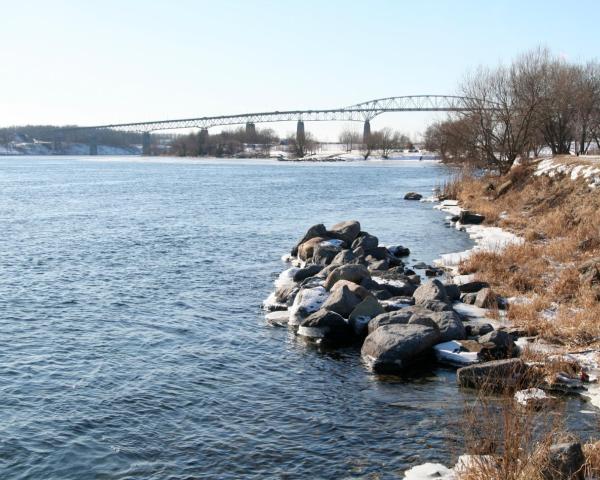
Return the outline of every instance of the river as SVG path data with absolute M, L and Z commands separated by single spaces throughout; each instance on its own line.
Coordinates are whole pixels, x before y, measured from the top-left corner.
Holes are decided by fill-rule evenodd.
M 295 339 L 286 329 L 268 326 L 260 309 L 283 265 L 280 259 L 312 224 L 356 219 L 383 243 L 401 243 L 412 250 L 410 259 L 429 262 L 441 254 L 466 249 L 472 244 L 465 234 L 444 226 L 444 215 L 427 203 L 403 201 L 403 194 L 411 190 L 427 194 L 449 174 L 446 168 L 435 163 L 406 161 L 307 164 L 252 160 L 141 159 L 132 157 L 15 157 L 0 159 L 0 435 L 0 479 L 131 479 L 400 478 L 404 469 L 427 460 L 448 463 L 462 450 L 458 421 L 471 394 L 455 387 L 455 371 L 442 368 L 418 372 L 411 378 L 377 378 L 364 367 L 355 349 L 321 352 Z

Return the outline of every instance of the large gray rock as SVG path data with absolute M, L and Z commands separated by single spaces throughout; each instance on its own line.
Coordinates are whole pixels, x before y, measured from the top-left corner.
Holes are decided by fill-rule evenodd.
M 304 319 L 298 329 L 298 335 L 319 341 L 323 341 L 333 344 L 339 344 L 346 343 L 352 339 L 352 329 L 346 320 L 338 314 L 332 311 L 321 309 Z
M 404 199 L 407 200 L 420 200 L 422 199 L 422 195 L 418 193 L 414 192 L 409 192 L 405 194 Z
M 329 296 L 322 306 L 323 309 L 336 312 L 344 318 L 348 318 L 356 306 L 361 302 L 361 298 L 355 294 L 351 292 L 347 286 L 343 286 L 340 288 L 332 290 Z
M 453 311 L 442 311 L 433 313 L 432 318 L 439 328 L 441 337 L 441 342 L 444 342 L 452 340 L 464 340 L 467 336 L 465 327 L 459 315 Z
M 543 475 L 544 480 L 584 480 L 584 471 L 585 457 L 582 448 L 581 443 L 577 442 L 566 442 L 552 445 L 549 449 L 548 456 L 548 465 L 544 468 Z
M 331 265 L 339 266 L 353 262 L 356 258 L 352 251 L 348 249 L 344 249 L 338 253 L 334 258 L 331 263 Z
M 371 292 L 362 286 L 350 281 L 346 280 L 341 280 L 336 282 L 330 291 L 333 292 L 345 286 L 354 294 L 358 296 L 362 300 L 368 297 L 373 296 Z
M 309 265 L 308 267 L 302 268 L 295 272 L 293 279 L 294 282 L 301 282 L 307 278 L 311 277 L 318 274 L 323 268 L 322 266 L 318 265 Z
M 326 265 L 330 264 L 335 257 L 341 252 L 341 246 L 336 246 L 326 241 L 320 243 L 315 246 L 313 250 L 312 263 L 318 265 Z
M 377 237 L 366 232 L 361 232 L 357 238 L 353 241 L 351 247 L 353 250 L 362 247 L 366 251 L 378 247 L 379 241 Z
M 490 288 L 483 288 L 478 292 L 475 300 L 474 305 L 481 308 L 492 308 L 497 307 L 498 303 L 497 301 L 497 297 Z
M 388 250 L 391 254 L 392 255 L 396 257 L 404 257 L 410 255 L 410 249 L 401 245 L 393 245 L 387 247 Z
M 344 241 L 349 247 L 356 238 L 357 238 L 361 231 L 361 227 L 359 221 L 347 221 L 338 223 L 334 225 L 329 229 L 328 233 L 331 237 L 340 239 Z
M 464 367 L 457 370 L 457 381 L 459 385 L 464 387 L 482 389 L 492 391 L 502 391 L 523 388 L 527 372 L 527 367 L 522 360 L 515 358 L 516 359 L 496 360 Z
M 310 227 L 302 238 L 291 251 L 291 256 L 297 256 L 298 252 L 299 246 L 309 240 L 315 237 L 327 237 L 327 230 L 323 224 L 318 224 Z
M 429 301 L 439 301 L 443 302 L 448 303 L 448 298 L 445 289 L 444 285 L 439 280 L 435 279 L 420 286 L 414 291 L 413 296 L 415 299 L 415 305 L 423 304 Z
M 336 282 L 340 280 L 347 280 L 355 283 L 360 284 L 362 280 L 371 276 L 367 268 L 363 265 L 343 265 L 336 268 L 328 275 L 324 285 L 327 290 L 331 289 Z
M 450 302 L 456 301 L 460 300 L 461 293 L 459 288 L 458 285 L 452 284 L 448 284 L 444 285 L 446 293 Z
M 359 336 L 366 335 L 368 325 L 372 319 L 385 312 L 375 297 L 369 295 L 356 306 L 349 317 L 349 322 L 355 334 Z
M 419 304 L 419 305 L 429 310 L 436 312 L 449 311 L 453 311 L 452 304 L 441 301 L 435 300 L 429 300 Z
M 459 215 L 458 221 L 463 224 L 481 224 L 485 220 L 485 216 L 478 214 L 473 213 L 466 210 L 463 210 Z
M 369 322 L 368 327 L 368 332 L 369 334 L 373 332 L 378 328 L 385 325 L 398 324 L 407 324 L 414 313 L 405 308 L 395 311 L 383 313 L 375 317 Z
M 381 326 L 367 336 L 361 350 L 361 354 L 366 363 L 375 371 L 381 373 L 394 373 L 402 370 L 423 355 L 430 352 L 431 347 L 439 342 L 439 330 L 420 325 L 408 325 L 394 324 Z

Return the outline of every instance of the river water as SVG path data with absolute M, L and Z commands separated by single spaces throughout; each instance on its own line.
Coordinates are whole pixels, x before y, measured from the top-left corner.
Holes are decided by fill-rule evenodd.
M 321 352 L 297 340 L 284 329 L 266 325 L 259 307 L 283 266 L 280 259 L 311 224 L 357 219 L 384 243 L 400 243 L 412 249 L 411 259 L 429 262 L 441 254 L 470 247 L 465 234 L 443 226 L 443 215 L 427 203 L 403 201 L 404 192 L 413 190 L 426 194 L 449 173 L 434 162 L 360 162 L 348 164 L 296 164 L 249 160 L 227 161 L 101 157 L 0 158 L 0 479 L 69 479 L 400 478 L 404 469 L 427 460 L 448 463 L 461 451 L 460 430 L 456 425 L 471 394 L 455 388 L 455 372 L 446 368 L 420 372 L 411 378 L 377 378 L 365 368 L 356 349 Z

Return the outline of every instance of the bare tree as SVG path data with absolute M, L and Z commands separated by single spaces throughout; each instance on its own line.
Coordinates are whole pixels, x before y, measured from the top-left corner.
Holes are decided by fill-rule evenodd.
M 340 133 L 339 138 L 339 142 L 345 145 L 346 151 L 349 152 L 353 149 L 355 145 L 361 145 L 361 138 L 359 132 L 349 129 L 345 129 Z

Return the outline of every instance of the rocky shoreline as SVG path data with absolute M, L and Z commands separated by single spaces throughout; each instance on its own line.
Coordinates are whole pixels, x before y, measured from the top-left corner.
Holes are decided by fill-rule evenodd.
M 581 394 L 596 400 L 598 366 L 587 353 L 565 356 L 504 322 L 502 309 L 512 300 L 499 297 L 486 284 L 472 277 L 458 274 L 458 264 L 472 252 L 481 249 L 497 249 L 523 240 L 496 227 L 482 226 L 483 216 L 462 210 L 456 201 L 444 201 L 435 207 L 450 214 L 446 219 L 452 226 L 464 230 L 476 240 L 476 246 L 470 251 L 444 255 L 433 266 L 422 263 L 407 265 L 409 249 L 401 245 L 383 246 L 374 235 L 362 230 L 359 221 L 345 221 L 328 228 L 321 224 L 313 225 L 282 260 L 289 265 L 275 281 L 276 289 L 263 304 L 268 322 L 289 328 L 298 336 L 310 342 L 332 348 L 353 345 L 359 348 L 365 365 L 376 374 L 399 374 L 425 362 L 457 367 L 457 385 L 491 392 L 510 391 L 516 403 L 525 408 L 543 408 L 552 404 L 559 394 Z M 570 364 L 568 371 L 548 371 L 541 365 L 518 358 L 525 349 L 533 349 Z M 442 472 L 450 478 L 459 470 L 430 465 L 438 476 Z M 405 199 L 426 201 L 411 192 Z M 461 456 L 458 463 L 470 462 L 470 456 Z M 423 271 L 424 280 L 415 270 Z M 499 313 L 492 317 L 490 308 Z

